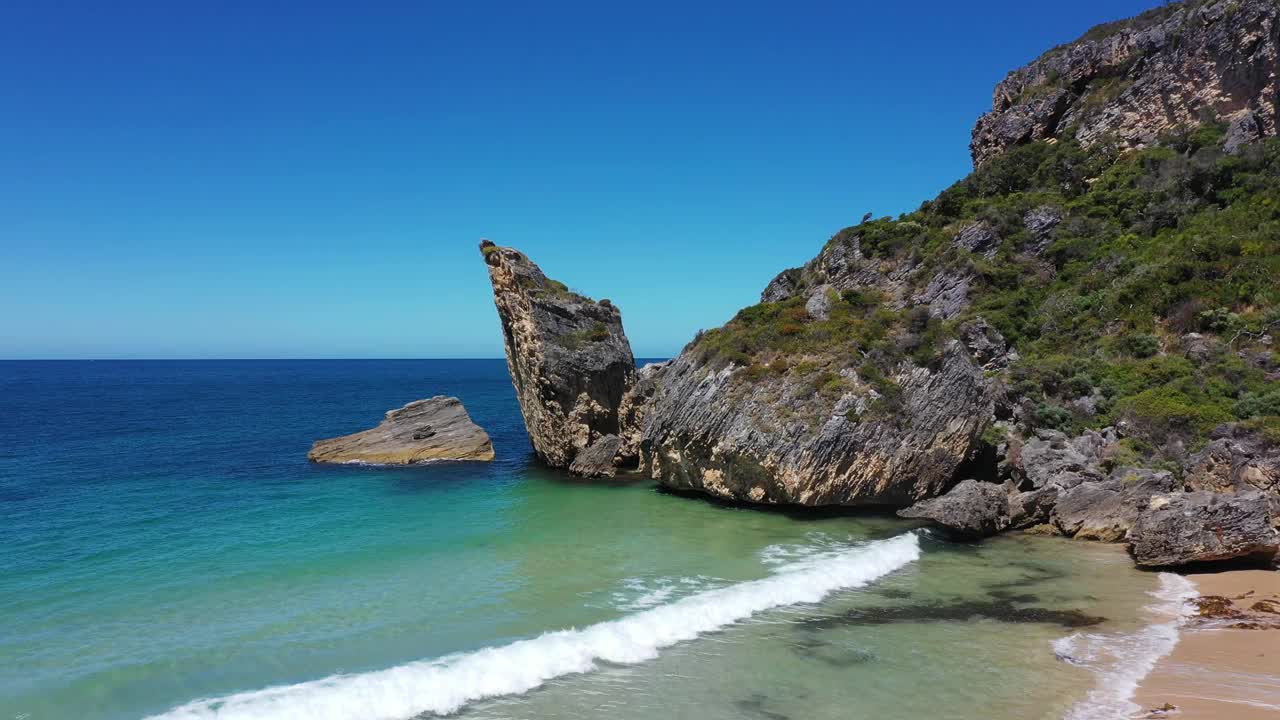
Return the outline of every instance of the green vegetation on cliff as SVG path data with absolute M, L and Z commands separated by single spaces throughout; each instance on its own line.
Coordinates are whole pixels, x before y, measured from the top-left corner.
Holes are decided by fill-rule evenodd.
M 1170 444 L 1196 447 L 1222 422 L 1244 419 L 1273 437 L 1280 432 L 1280 390 L 1276 390 L 1274 356 L 1259 342 L 1268 331 L 1280 329 L 1280 140 L 1254 144 L 1231 156 L 1221 149 L 1223 127 L 1209 124 L 1166 138 L 1158 147 L 1126 153 L 1102 145 L 1086 151 L 1073 142 L 1039 142 L 1017 147 L 991 160 L 914 213 L 866 222 L 840 232 L 826 248 L 855 236 L 862 258 L 904 278 L 893 302 L 872 286 L 831 293 L 825 318 L 813 318 L 805 308 L 811 266 L 789 272 L 787 280 L 800 289 L 790 299 L 746 308 L 724 327 L 700 335 L 693 346 L 705 363 L 743 365 L 745 381 L 773 371 L 856 369 L 863 380 L 881 379 L 905 358 L 927 366 L 947 337 L 965 323 L 981 318 L 997 328 L 1020 355 L 1005 376 L 1027 425 L 1072 430 L 1125 422 L 1137 451 L 1147 454 Z M 922 305 L 912 306 L 912 295 L 941 274 L 968 283 L 967 301 L 945 322 L 930 317 Z M 980 253 L 958 241 L 957 235 L 978 223 L 996 239 Z

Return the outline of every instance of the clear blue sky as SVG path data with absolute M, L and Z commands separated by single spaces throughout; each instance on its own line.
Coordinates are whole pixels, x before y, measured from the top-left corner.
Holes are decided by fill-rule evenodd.
M 831 234 L 870 211 L 883 215 L 908 211 L 969 171 L 968 132 L 1006 72 L 1097 23 L 1133 14 L 1157 3 L 1131 0 L 838 3 L 635 3 L 337 2 L 120 3 L 18 0 L 0 13 L 0 357 L 496 357 L 502 354 L 499 326 L 477 244 L 482 236 L 526 251 L 552 276 L 587 294 L 616 301 L 638 356 L 671 356 L 700 328 L 717 326 L 750 303 L 776 271 L 808 260 Z

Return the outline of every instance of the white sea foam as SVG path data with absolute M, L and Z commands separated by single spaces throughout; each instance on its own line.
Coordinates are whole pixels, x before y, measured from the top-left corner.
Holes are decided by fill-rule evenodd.
M 674 599 L 686 597 L 724 584 L 724 582 L 711 577 L 699 575 L 699 576 L 668 578 L 655 578 L 637 577 L 624 579 L 621 589 L 610 594 L 610 606 L 624 612 L 632 612 L 656 607 Z
M 592 671 L 600 661 L 624 665 L 654 659 L 662 649 L 719 629 L 772 608 L 819 601 L 834 591 L 865 585 L 918 559 L 920 552 L 916 536 L 911 533 L 840 552 L 827 552 L 778 568 L 770 577 L 709 590 L 615 620 L 577 629 L 562 630 L 506 645 L 429 661 L 416 662 L 376 672 L 335 676 L 310 682 L 194 701 L 153 717 L 157 720 L 403 720 L 425 713 L 449 714 L 478 699 L 528 692 L 555 677 Z
M 1091 633 L 1077 633 L 1054 641 L 1054 651 L 1061 660 L 1091 669 L 1098 676 L 1098 684 L 1085 699 L 1073 707 L 1066 716 L 1066 720 L 1113 720 L 1129 717 L 1141 709 L 1132 699 L 1139 684 L 1161 658 L 1169 654 L 1177 644 L 1181 627 L 1189 613 L 1188 601 L 1197 596 L 1194 584 L 1182 576 L 1163 572 L 1160 576 L 1160 588 L 1151 593 L 1158 601 L 1145 609 L 1153 615 L 1153 622 L 1136 632 L 1107 634 Z

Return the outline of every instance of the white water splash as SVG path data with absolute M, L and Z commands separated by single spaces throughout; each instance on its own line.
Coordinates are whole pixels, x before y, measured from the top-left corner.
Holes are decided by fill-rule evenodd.
M 1177 574 L 1161 573 L 1160 588 L 1151 593 L 1158 601 L 1145 609 L 1153 615 L 1153 622 L 1137 632 L 1107 634 L 1077 633 L 1053 642 L 1055 653 L 1064 661 L 1091 669 L 1098 677 L 1098 683 L 1088 696 L 1069 711 L 1064 720 L 1117 720 L 1128 717 L 1142 709 L 1132 699 L 1138 686 L 1159 660 L 1169 654 L 1177 644 L 1181 627 L 1190 613 L 1188 602 L 1198 595 L 1194 583 Z
M 719 629 L 773 608 L 819 601 L 834 591 L 862 586 L 917 560 L 921 552 L 916 536 L 910 533 L 841 552 L 826 552 L 780 567 L 770 577 L 706 591 L 616 620 L 585 627 L 546 633 L 536 638 L 431 661 L 416 662 L 376 672 L 334 676 L 316 681 L 194 701 L 152 718 L 162 720 L 405 720 L 424 713 L 450 714 L 479 699 L 524 693 L 555 677 L 592 671 L 600 661 L 626 665 L 653 659 L 664 648 Z
M 638 577 L 625 579 L 622 583 L 623 589 L 611 593 L 611 607 L 624 612 L 633 612 L 659 606 L 673 599 L 689 596 L 722 585 L 726 583 L 707 576 L 700 576 L 669 578 L 648 578 Z

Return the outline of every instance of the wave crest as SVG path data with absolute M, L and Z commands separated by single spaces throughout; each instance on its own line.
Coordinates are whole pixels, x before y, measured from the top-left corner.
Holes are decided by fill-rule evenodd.
M 189 702 L 149 720 L 402 720 L 426 713 L 450 714 L 479 699 L 525 693 L 556 677 L 592 671 L 600 661 L 627 665 L 655 658 L 662 649 L 743 620 L 759 612 L 790 605 L 818 602 L 834 591 L 863 586 L 918 559 L 920 551 L 916 535 L 910 533 L 857 548 L 823 554 L 780 567 L 769 577 L 706 591 L 615 620 L 577 629 L 560 630 L 506 645 L 361 674 L 337 675 L 314 681 Z

